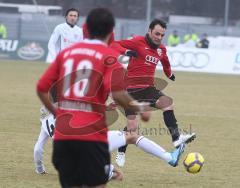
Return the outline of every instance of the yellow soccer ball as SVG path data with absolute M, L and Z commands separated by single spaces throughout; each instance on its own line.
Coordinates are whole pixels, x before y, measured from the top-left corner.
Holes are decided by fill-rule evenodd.
M 204 159 L 202 155 L 201 154 L 197 152 L 192 152 L 194 153 L 189 153 L 186 157 L 183 162 L 183 164 L 186 170 L 190 173 L 198 173 L 201 169 L 204 163 Z

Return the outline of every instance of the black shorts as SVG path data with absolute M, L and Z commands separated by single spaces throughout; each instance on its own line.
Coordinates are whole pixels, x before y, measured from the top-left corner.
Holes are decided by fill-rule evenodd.
M 108 148 L 108 144 L 102 142 L 80 141 L 70 140 L 64 141 L 53 141 L 53 154 L 52 161 L 55 167 L 58 172 L 60 181 L 62 187 L 77 186 L 95 186 L 99 185 L 104 184 L 108 181 L 108 176 L 110 168 L 110 154 Z
M 158 99 L 162 96 L 164 96 L 164 94 L 159 90 L 152 86 L 145 88 L 137 88 L 127 89 L 128 94 L 129 94 L 136 100 L 140 102 L 149 102 L 151 105 L 151 107 L 155 107 L 155 104 Z M 135 112 L 128 109 L 125 109 L 125 114 L 126 116 L 131 115 L 136 115 L 136 113 Z

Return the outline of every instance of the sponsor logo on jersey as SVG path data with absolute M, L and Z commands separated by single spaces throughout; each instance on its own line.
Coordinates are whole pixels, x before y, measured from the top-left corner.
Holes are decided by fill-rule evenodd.
M 112 56 L 108 55 L 110 56 L 107 56 L 104 60 L 104 64 L 107 65 L 111 65 L 115 63 L 116 63 L 117 59 L 116 57 Z
M 148 63 L 152 63 L 157 65 L 159 60 L 159 59 L 153 56 L 149 55 L 148 54 L 145 58 L 145 61 Z

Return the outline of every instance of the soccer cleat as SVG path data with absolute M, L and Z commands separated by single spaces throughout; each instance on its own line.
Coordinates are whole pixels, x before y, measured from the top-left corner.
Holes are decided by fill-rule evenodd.
M 170 165 L 174 167 L 176 167 L 178 164 L 178 162 L 182 153 L 184 152 L 185 145 L 183 142 L 182 145 L 181 143 L 177 149 L 176 149 L 171 153 L 172 159 L 169 163 L 168 161 L 169 165 Z
M 179 139 L 173 142 L 174 147 L 176 148 L 180 146 L 180 144 L 185 143 L 187 144 L 191 142 L 196 138 L 196 134 L 194 133 L 190 134 L 186 134 L 186 135 L 181 134 L 179 137 Z
M 116 162 L 119 167 L 123 167 L 125 163 L 125 153 L 123 152 L 118 152 L 116 158 Z
M 46 172 L 44 166 L 40 166 L 36 167 L 35 172 L 38 174 L 40 174 L 43 175 L 48 173 Z

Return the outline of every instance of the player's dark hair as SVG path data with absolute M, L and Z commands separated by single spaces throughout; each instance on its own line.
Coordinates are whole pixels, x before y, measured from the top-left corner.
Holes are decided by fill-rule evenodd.
M 90 38 L 97 38 L 101 39 L 105 38 L 108 34 L 112 32 L 115 25 L 115 20 L 113 15 L 111 11 L 105 8 L 96 8 L 92 10 L 91 10 L 87 17 L 86 22 Z
M 162 21 L 164 20 L 156 19 L 155 19 L 150 23 L 149 28 L 149 29 L 153 30 L 156 25 L 160 25 L 162 28 L 167 29 L 167 25 L 166 22 Z
M 69 12 L 73 11 L 77 12 L 79 18 L 80 13 L 78 12 L 80 11 L 74 8 L 71 8 L 67 10 L 65 14 L 65 17 L 67 17 L 69 13 Z

